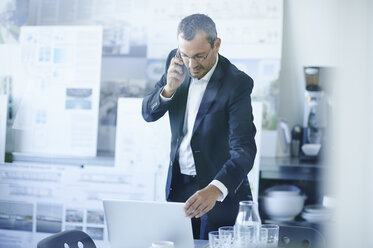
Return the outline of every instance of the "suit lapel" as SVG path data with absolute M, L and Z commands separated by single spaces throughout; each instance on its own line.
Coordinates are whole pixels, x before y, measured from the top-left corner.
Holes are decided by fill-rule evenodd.
M 193 129 L 193 134 L 198 127 L 210 108 L 211 105 L 215 102 L 217 94 L 220 88 L 221 84 L 221 80 L 220 80 L 223 75 L 223 70 L 221 61 L 223 60 L 219 56 L 219 60 L 216 68 L 212 76 L 209 81 L 204 94 L 198 111 Z

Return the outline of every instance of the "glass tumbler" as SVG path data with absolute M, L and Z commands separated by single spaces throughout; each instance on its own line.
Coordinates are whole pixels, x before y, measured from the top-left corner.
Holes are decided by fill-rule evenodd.
M 275 224 L 262 224 L 260 230 L 259 247 L 273 248 L 278 247 L 279 237 L 279 226 Z
M 212 248 L 222 248 L 219 235 L 219 231 L 212 231 L 208 233 L 209 243 L 209 247 Z
M 220 242 L 221 242 L 221 247 L 224 248 L 232 248 L 233 246 L 234 229 L 233 226 L 223 226 L 218 229 Z

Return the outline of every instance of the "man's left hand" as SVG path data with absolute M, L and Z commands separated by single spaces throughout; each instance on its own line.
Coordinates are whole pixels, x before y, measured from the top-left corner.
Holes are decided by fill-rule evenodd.
M 204 188 L 200 190 L 199 190 L 190 197 L 186 202 L 184 208 L 185 215 L 190 218 L 196 217 L 197 218 L 201 217 L 203 215 L 209 211 L 213 208 L 218 198 L 222 193 L 216 186 L 212 185 L 209 185 Z

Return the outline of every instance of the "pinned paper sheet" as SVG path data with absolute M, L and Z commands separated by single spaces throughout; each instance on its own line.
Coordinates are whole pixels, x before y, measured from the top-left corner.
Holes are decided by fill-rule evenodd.
M 118 110 L 115 157 L 115 167 L 123 169 L 127 171 L 135 171 L 154 172 L 156 175 L 156 185 L 155 200 L 165 200 L 165 196 L 164 192 L 168 168 L 170 149 L 170 145 L 171 133 L 169 123 L 168 112 L 160 119 L 154 122 L 146 122 L 143 118 L 141 112 L 142 102 L 142 98 L 118 98 Z
M 97 145 L 98 115 L 100 83 L 101 54 L 102 40 L 102 27 L 96 26 L 28 26 L 22 27 L 20 39 L 22 68 L 21 72 L 25 79 L 23 86 L 24 90 L 12 128 L 15 130 L 14 151 L 19 152 L 50 156 L 96 156 Z

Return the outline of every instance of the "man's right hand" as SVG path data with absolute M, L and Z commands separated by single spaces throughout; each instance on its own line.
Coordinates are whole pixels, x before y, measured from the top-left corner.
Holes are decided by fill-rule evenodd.
M 179 50 L 177 50 L 175 57 L 172 58 L 170 65 L 167 72 L 167 83 L 162 93 L 163 96 L 169 98 L 171 97 L 184 81 L 186 75 L 186 71 L 187 71 L 182 59 L 180 58 L 179 54 Z

